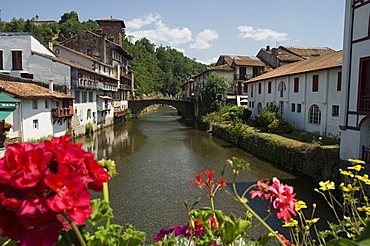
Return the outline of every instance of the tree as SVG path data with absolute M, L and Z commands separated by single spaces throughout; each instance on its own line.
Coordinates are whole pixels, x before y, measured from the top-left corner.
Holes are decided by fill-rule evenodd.
M 204 114 L 220 110 L 220 108 L 226 104 L 226 95 L 228 88 L 229 85 L 227 80 L 224 76 L 217 74 L 211 74 L 206 80 L 201 92 L 202 94 L 202 103 L 201 101 L 202 109 L 202 113 Z

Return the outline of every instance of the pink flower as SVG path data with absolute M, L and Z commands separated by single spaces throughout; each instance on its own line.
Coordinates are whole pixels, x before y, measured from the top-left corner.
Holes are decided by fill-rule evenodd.
M 296 215 L 295 208 L 295 203 L 298 201 L 294 198 L 296 194 L 293 191 L 293 187 L 280 183 L 280 182 L 281 181 L 274 177 L 273 182 L 269 189 L 271 195 L 271 199 L 273 207 L 278 210 L 277 215 L 277 216 L 280 220 L 282 217 L 285 221 L 289 221 L 291 218 L 291 214 Z
M 253 200 L 256 196 L 260 198 L 263 197 L 264 199 L 268 199 L 270 198 L 269 189 L 269 181 L 268 179 L 265 183 L 263 180 L 258 180 L 257 183 L 257 190 L 254 190 L 250 191 L 251 197 Z

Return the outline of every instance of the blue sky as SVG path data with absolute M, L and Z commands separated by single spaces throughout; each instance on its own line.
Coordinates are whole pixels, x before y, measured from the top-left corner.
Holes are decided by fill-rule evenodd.
M 134 36 L 134 40 L 145 36 L 158 45 L 171 46 L 181 50 L 187 56 L 203 62 L 212 62 L 221 54 L 240 55 L 256 55 L 259 49 L 268 45 L 272 47 L 279 45 L 311 47 L 322 47 L 327 46 L 337 50 L 342 48 L 344 13 L 344 0 L 231 0 L 227 1 L 217 0 L 133 0 L 129 1 L 109 0 L 100 1 L 94 0 L 3 0 L 0 6 L 2 19 L 8 21 L 14 17 L 31 18 L 37 14 L 42 19 L 52 19 L 59 20 L 63 13 L 74 10 L 78 13 L 81 20 L 104 18 L 111 17 L 125 20 L 127 34 Z

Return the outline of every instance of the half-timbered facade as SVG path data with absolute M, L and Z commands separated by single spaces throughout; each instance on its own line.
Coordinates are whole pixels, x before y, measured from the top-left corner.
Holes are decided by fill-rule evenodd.
M 341 148 L 340 155 L 341 159 L 354 158 L 359 158 L 370 162 L 370 13 L 370 0 L 346 0 L 346 6 L 344 40 L 343 75 L 343 98 L 344 106 L 342 110 L 342 116 L 340 120 L 341 136 Z

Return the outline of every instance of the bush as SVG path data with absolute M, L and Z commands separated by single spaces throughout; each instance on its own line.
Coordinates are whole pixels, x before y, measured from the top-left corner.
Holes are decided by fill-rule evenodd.
M 90 122 L 85 126 L 85 135 L 89 136 L 93 134 L 94 128 L 93 124 Z
M 133 117 L 132 111 L 129 109 L 128 109 L 124 117 L 124 121 L 131 121 Z
M 269 130 L 268 127 L 274 120 L 279 118 L 278 115 L 278 113 L 270 107 L 267 107 L 263 108 L 260 114 L 256 117 L 255 122 L 256 126 L 262 131 L 266 131 L 265 132 Z
M 284 119 L 275 119 L 269 126 L 268 124 L 268 129 L 271 133 L 280 134 L 284 134 L 292 132 L 292 128 L 290 124 Z
M 239 119 L 240 120 L 244 123 L 246 123 L 249 119 L 251 116 L 252 112 L 246 108 L 242 106 L 233 106 L 229 108 L 228 112 L 230 116 L 231 120 Z

